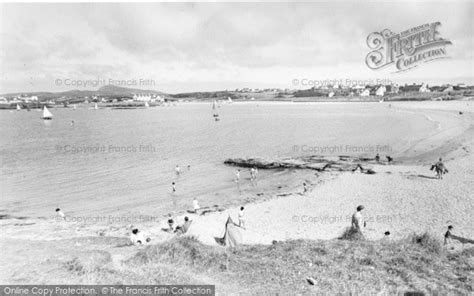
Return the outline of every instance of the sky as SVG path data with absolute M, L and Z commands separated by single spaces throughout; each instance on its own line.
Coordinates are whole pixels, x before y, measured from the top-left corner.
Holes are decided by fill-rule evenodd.
M 110 84 L 145 89 L 151 89 L 172 93 L 243 88 L 278 88 L 301 89 L 329 80 L 350 81 L 389 81 L 395 83 L 426 82 L 430 84 L 453 83 L 474 84 L 474 38 L 473 25 L 474 5 L 472 1 L 429 2 L 425 1 L 389 2 L 373 2 L 337 1 L 310 3 L 52 3 L 1 4 L 0 37 L 0 93 L 16 92 L 80 90 L 93 89 Z M 439 30 L 441 37 L 450 40 L 453 44 L 446 47 L 448 58 L 422 64 L 411 70 L 397 73 L 394 66 L 375 71 L 367 67 L 365 59 L 370 50 L 367 44 L 367 35 L 387 29 L 397 33 L 421 25 L 438 21 L 442 24 Z

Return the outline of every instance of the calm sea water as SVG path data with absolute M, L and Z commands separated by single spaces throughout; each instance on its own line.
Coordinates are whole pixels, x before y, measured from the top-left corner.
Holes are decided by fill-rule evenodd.
M 216 200 L 216 193 L 232 186 L 235 168 L 225 166 L 222 161 L 231 157 L 282 157 L 309 154 L 338 155 L 342 154 L 373 155 L 378 148 L 381 154 L 399 155 L 415 141 L 435 128 L 435 124 L 414 113 L 407 113 L 390 108 L 386 104 L 370 103 L 331 104 L 283 103 L 243 103 L 225 104 L 217 109 L 221 119 L 218 123 L 213 120 L 211 104 L 186 103 L 171 107 L 158 107 L 146 109 L 123 110 L 79 108 L 75 111 L 61 108 L 51 110 L 55 118 L 50 122 L 40 120 L 41 113 L 36 111 L 0 111 L 1 191 L 1 211 L 34 217 L 50 216 L 57 206 L 78 215 L 93 215 L 123 211 L 160 212 L 189 208 L 193 196 L 198 196 L 203 204 L 222 204 L 224 200 Z M 176 182 L 178 191 L 173 198 L 171 192 L 171 182 Z M 175 174 L 175 165 L 180 165 L 182 173 L 178 179 Z

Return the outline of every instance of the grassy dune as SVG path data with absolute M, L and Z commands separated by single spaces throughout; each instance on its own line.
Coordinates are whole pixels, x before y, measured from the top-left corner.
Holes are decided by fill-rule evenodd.
M 159 245 L 150 247 L 137 253 L 127 264 L 155 269 L 154 264 L 169 264 L 196 274 L 204 274 L 211 279 L 217 280 L 217 289 L 225 294 L 232 293 L 254 294 L 271 293 L 283 293 L 284 295 L 314 293 L 360 293 L 364 294 L 384 292 L 391 294 L 402 292 L 417 291 L 432 294 L 467 294 L 473 292 L 473 269 L 474 248 L 465 250 L 461 253 L 451 254 L 445 251 L 438 241 L 433 239 L 429 234 L 418 236 L 414 235 L 402 241 L 382 241 L 376 242 L 343 240 L 321 241 L 298 240 L 285 242 L 276 242 L 270 246 L 245 246 L 232 250 L 224 250 L 202 245 L 193 238 L 182 238 Z M 307 281 L 308 276 L 314 280 L 314 286 Z M 224 283 L 232 283 L 226 287 Z
M 367 241 L 342 239 L 325 241 L 295 240 L 264 245 L 242 246 L 232 250 L 204 245 L 192 237 L 180 237 L 160 244 L 139 248 L 127 245 L 125 238 L 100 238 L 34 243 L 34 251 L 23 242 L 22 246 L 31 250 L 29 268 L 12 266 L 9 270 L 17 280 L 3 278 L 2 282 L 56 284 L 55 279 L 62 278 L 64 283 L 89 284 L 215 284 L 219 295 L 275 294 L 286 295 L 314 294 L 333 295 L 337 293 L 368 294 L 377 293 L 388 294 L 412 292 L 443 295 L 468 295 L 473 293 L 474 248 L 466 248 L 461 252 L 453 253 L 446 250 L 439 242 L 426 233 L 397 241 Z M 308 282 L 307 278 L 314 279 L 314 286 Z M 84 247 L 77 249 L 78 244 Z

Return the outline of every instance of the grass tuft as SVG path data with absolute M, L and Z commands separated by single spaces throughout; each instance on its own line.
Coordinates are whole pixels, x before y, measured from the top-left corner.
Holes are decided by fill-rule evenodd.
M 426 232 L 420 235 L 416 234 L 412 234 L 411 238 L 411 242 L 416 245 L 422 246 L 425 249 L 432 253 L 439 254 L 443 251 L 443 248 L 440 241 L 435 238 L 431 235 Z

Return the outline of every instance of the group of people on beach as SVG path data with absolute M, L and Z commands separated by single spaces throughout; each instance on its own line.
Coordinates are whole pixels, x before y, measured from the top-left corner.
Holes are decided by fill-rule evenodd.
M 431 166 L 430 170 L 435 172 L 438 179 L 443 179 L 443 175 L 447 173 L 448 173 L 448 171 L 443 162 L 441 157 L 440 157 L 438 162 L 437 162 Z
M 365 208 L 362 204 L 356 207 L 356 212 L 352 215 L 351 224 L 351 230 L 360 235 L 363 239 L 364 235 L 364 229 L 366 228 L 367 224 L 362 213 Z M 175 227 L 175 222 L 169 213 L 168 222 L 168 228 L 163 230 L 173 233 L 184 234 L 189 230 L 192 222 L 186 215 L 184 218 L 184 223 Z M 151 241 L 151 237 L 145 237 L 144 233 L 137 228 L 132 228 L 130 238 L 131 242 L 135 245 L 145 244 Z M 449 225 L 447 231 L 444 236 L 444 243 L 445 245 L 454 240 L 464 243 L 474 243 L 474 241 L 454 235 L 452 234 L 453 226 Z M 437 162 L 431 166 L 431 170 L 436 172 L 438 179 L 442 179 L 443 175 L 448 172 L 441 157 Z M 245 208 L 241 205 L 238 215 L 238 224 L 234 223 L 234 225 L 246 230 L 245 215 Z M 192 202 L 193 210 L 188 212 L 197 214 L 201 208 L 197 199 L 195 197 Z M 255 166 L 250 169 L 250 179 L 252 182 L 256 180 L 259 172 Z M 58 218 L 63 219 L 66 217 L 64 213 L 60 208 L 56 208 L 56 214 Z M 240 179 L 240 169 L 236 169 L 234 182 L 239 183 Z M 180 165 L 176 165 L 175 170 L 176 176 L 179 177 L 181 173 Z M 309 190 L 305 181 L 303 184 L 303 194 L 306 194 Z M 176 193 L 176 183 L 172 181 L 172 192 Z M 378 153 L 374 158 L 378 163 L 380 160 L 380 156 Z M 394 159 L 387 155 L 386 157 L 389 163 Z M 383 236 L 387 237 L 390 235 L 390 231 L 386 231 Z M 188 165 L 188 170 L 190 170 L 190 165 Z M 360 166 L 361 171 L 364 169 Z
M 351 230 L 359 236 L 359 238 L 364 238 L 364 228 L 366 228 L 367 224 L 362 213 L 365 207 L 363 205 L 359 205 L 356 209 L 356 212 L 352 215 L 351 226 Z M 454 241 L 457 241 L 463 244 L 474 244 L 474 240 L 458 236 L 453 234 L 452 231 L 454 227 L 450 224 L 444 236 L 444 245 L 448 245 Z M 390 237 L 390 231 L 385 231 L 384 238 Z
M 389 164 L 393 162 L 393 158 L 389 155 L 386 155 L 387 163 Z M 380 162 L 381 159 L 379 153 L 377 153 L 374 159 L 375 159 L 376 162 Z
M 256 181 L 258 174 L 258 169 L 255 167 L 253 167 L 249 169 L 250 175 L 250 181 L 252 182 Z M 238 169 L 235 171 L 235 175 L 234 182 L 239 183 L 240 181 L 240 175 L 241 171 L 242 170 Z
M 175 227 L 174 226 L 174 221 L 171 215 L 172 214 L 169 214 L 167 224 L 168 222 L 168 227 L 169 227 L 167 231 L 169 232 L 181 234 L 185 234 L 189 229 L 191 225 L 192 221 L 186 215 L 184 218 L 184 223 Z
M 180 166 L 177 164 L 175 167 L 175 173 L 177 178 L 179 178 L 181 176 L 182 172 Z M 176 193 L 177 190 L 176 186 L 176 182 L 172 182 L 172 193 Z M 191 169 L 191 165 L 188 164 L 187 166 L 187 170 L 190 171 Z

